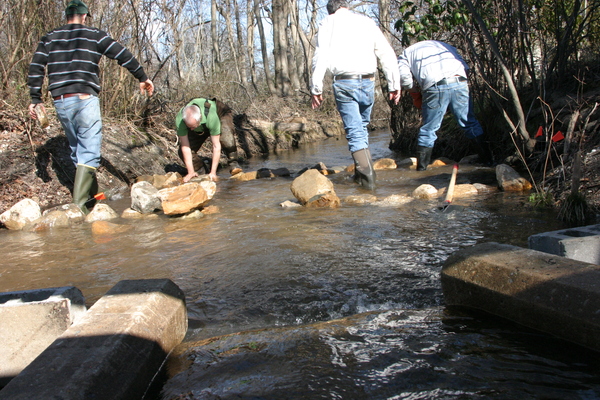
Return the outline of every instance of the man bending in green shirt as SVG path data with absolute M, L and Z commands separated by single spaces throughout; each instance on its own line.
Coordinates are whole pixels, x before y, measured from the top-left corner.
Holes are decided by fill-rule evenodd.
M 231 174 L 234 175 L 242 171 L 237 162 L 237 148 L 234 133 L 235 127 L 233 123 L 232 111 L 229 106 L 215 99 L 195 98 L 186 104 L 178 113 L 175 120 L 177 132 L 180 141 L 179 154 L 184 163 L 188 173 L 184 178 L 184 183 L 199 175 L 197 171 L 205 167 L 204 163 L 197 153 L 207 138 L 211 137 L 212 149 L 212 159 L 209 177 L 212 181 L 218 180 L 216 173 L 219 165 L 221 150 L 223 148 L 227 156 Z

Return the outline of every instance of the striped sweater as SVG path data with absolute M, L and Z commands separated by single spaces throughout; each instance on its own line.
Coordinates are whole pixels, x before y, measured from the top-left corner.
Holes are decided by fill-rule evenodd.
M 86 93 L 96 95 L 101 91 L 99 76 L 99 61 L 103 55 L 112 59 L 116 59 L 119 65 L 124 67 L 136 78 L 141 82 L 148 80 L 143 68 L 129 50 L 113 39 L 105 32 L 95 28 L 79 24 L 68 24 L 54 30 L 43 37 L 40 41 L 29 68 L 28 84 L 33 105 L 42 102 L 42 87 L 46 70 L 48 74 L 48 87 L 53 97 L 71 93 Z

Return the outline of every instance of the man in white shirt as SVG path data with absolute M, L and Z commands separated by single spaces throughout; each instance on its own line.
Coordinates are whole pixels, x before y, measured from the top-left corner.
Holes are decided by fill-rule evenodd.
M 444 116 L 449 106 L 457 122 L 464 132 L 467 138 L 474 140 L 478 148 L 480 162 L 490 166 L 494 162 L 488 145 L 484 139 L 484 132 L 473 111 L 473 104 L 469 94 L 467 75 L 469 67 L 453 46 L 439 41 L 427 40 L 415 44 L 405 49 L 398 59 L 402 89 L 412 92 L 418 92 L 419 88 L 413 87 L 413 77 L 418 83 L 422 96 L 422 125 L 419 132 L 417 147 L 417 171 L 426 170 L 430 162 L 437 132 L 441 125 Z
M 321 106 L 324 74 L 329 70 L 334 76 L 333 89 L 337 107 L 343 121 L 347 139 L 355 164 L 355 181 L 368 190 L 374 190 L 376 178 L 369 149 L 368 132 L 367 127 L 369 123 L 374 100 L 375 73 L 377 69 L 377 60 L 379 60 L 386 76 L 390 99 L 397 104 L 400 98 L 400 81 L 395 52 L 375 22 L 369 18 L 349 10 L 347 0 L 328 0 L 327 9 L 329 14 L 322 22 L 318 32 L 315 54 L 313 60 L 313 69 L 311 82 L 312 108 L 315 109 Z

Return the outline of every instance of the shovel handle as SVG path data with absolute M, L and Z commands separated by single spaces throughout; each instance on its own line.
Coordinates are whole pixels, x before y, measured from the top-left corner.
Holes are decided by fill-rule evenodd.
M 453 195 L 454 191 L 458 169 L 458 164 L 454 164 L 450 181 L 444 203 L 449 204 L 452 202 Z

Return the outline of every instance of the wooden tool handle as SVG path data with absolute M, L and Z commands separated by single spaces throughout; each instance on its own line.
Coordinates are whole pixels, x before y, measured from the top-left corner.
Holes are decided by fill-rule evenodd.
M 446 197 L 444 201 L 446 203 L 451 203 L 452 201 L 455 184 L 458 170 L 458 164 L 454 164 L 450 181 L 447 192 Z

